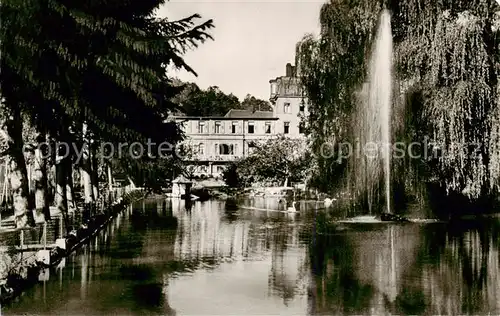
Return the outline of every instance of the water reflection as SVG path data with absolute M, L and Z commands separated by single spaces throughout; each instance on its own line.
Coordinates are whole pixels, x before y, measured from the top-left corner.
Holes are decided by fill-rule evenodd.
M 453 226 L 440 224 L 388 226 L 371 227 L 368 231 L 359 225 L 353 227 L 346 233 L 317 239 L 311 250 L 315 279 L 310 312 L 314 314 L 365 314 L 369 313 L 382 314 L 438 314 L 443 315 L 500 313 L 500 282 L 498 244 L 498 220 L 478 224 Z M 338 244 L 344 244 L 343 250 Z
M 40 283 L 11 305 L 2 308 L 6 314 L 74 314 L 103 315 L 107 314 L 136 315 L 215 314 L 219 315 L 294 314 L 330 315 L 335 314 L 500 314 L 499 219 L 456 224 L 346 224 L 332 235 L 322 236 L 312 234 L 313 205 L 299 203 L 300 214 L 292 215 L 273 211 L 281 208 L 278 199 L 255 199 L 250 201 L 211 201 L 188 204 L 180 200 L 146 200 L 135 205 L 120 215 L 86 247 L 69 257 L 53 270 L 40 276 Z M 255 209 L 242 208 L 242 204 Z

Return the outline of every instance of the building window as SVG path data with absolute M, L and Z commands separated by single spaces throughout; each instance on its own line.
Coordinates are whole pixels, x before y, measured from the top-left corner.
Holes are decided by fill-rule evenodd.
M 215 147 L 215 155 L 219 155 L 220 153 L 219 143 L 218 145 L 216 142 Z
M 303 113 L 305 110 L 305 105 L 303 101 L 302 101 L 299 107 L 299 112 Z
M 200 173 L 207 173 L 207 166 L 201 166 L 200 169 Z
M 284 122 L 284 134 L 289 134 L 290 123 L 288 122 Z
M 286 102 L 285 104 L 284 102 L 284 108 L 283 112 L 286 113 L 291 113 L 291 108 L 290 103 Z
M 231 145 L 225 144 L 221 144 L 219 147 L 219 153 L 222 155 L 234 155 L 234 145 L 230 144 Z
M 248 125 L 248 132 L 249 134 L 253 134 L 254 132 L 254 122 L 249 122 Z
M 270 122 L 266 122 L 265 125 L 265 132 L 266 134 L 270 134 L 271 132 L 271 124 Z
M 198 150 L 198 154 L 203 155 L 204 155 L 205 151 L 205 147 L 203 143 L 200 143 L 199 146 Z
M 305 130 L 305 124 L 302 122 L 300 122 L 299 125 L 299 132 L 300 134 L 304 134 Z
M 232 133 L 235 134 L 237 133 L 237 129 L 238 123 L 236 122 L 232 122 Z
M 205 122 L 199 122 L 198 125 L 198 133 L 202 134 L 205 133 Z
M 222 128 L 221 123 L 222 122 L 219 121 L 215 122 L 215 133 L 218 134 L 222 133 Z

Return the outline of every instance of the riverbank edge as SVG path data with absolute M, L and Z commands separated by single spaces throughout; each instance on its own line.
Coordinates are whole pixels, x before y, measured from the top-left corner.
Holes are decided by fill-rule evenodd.
M 0 305 L 9 303 L 20 295 L 26 290 L 39 282 L 39 275 L 42 270 L 52 267 L 58 264 L 65 258 L 88 242 L 92 237 L 96 235 L 106 227 L 112 219 L 113 219 L 128 206 L 147 197 L 147 193 L 140 189 L 137 189 L 125 194 L 120 200 L 115 202 L 105 210 L 104 214 L 99 214 L 91 218 L 86 226 L 74 231 L 64 238 L 66 249 L 56 247 L 50 250 L 50 259 L 49 264 L 36 260 L 33 264 L 25 261 L 10 271 L 14 270 L 17 272 L 9 273 L 3 285 L 0 285 Z

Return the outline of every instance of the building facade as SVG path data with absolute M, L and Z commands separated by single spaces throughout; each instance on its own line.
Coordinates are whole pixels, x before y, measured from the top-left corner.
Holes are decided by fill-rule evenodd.
M 304 137 L 304 128 L 303 121 L 308 116 L 307 101 L 300 83 L 300 79 L 296 74 L 297 71 L 295 67 L 288 63 L 286 66 L 285 76 L 278 77 L 274 79 L 270 80 L 270 101 L 273 107 L 273 117 L 277 117 L 279 121 L 277 130 L 283 134 L 285 134 L 290 137 Z
M 285 76 L 278 77 L 270 81 L 271 92 L 270 99 L 273 109 L 272 111 L 257 111 L 232 109 L 225 116 L 217 117 L 199 117 L 177 116 L 173 119 L 180 125 L 186 136 L 185 144 L 192 149 L 193 155 L 189 158 L 192 162 L 193 174 L 197 176 L 203 175 L 207 176 L 220 177 L 227 165 L 250 154 L 256 143 L 281 135 L 294 138 L 304 137 L 302 120 L 307 114 L 307 108 L 306 101 L 299 86 L 299 79 L 296 75 L 294 66 L 287 63 Z

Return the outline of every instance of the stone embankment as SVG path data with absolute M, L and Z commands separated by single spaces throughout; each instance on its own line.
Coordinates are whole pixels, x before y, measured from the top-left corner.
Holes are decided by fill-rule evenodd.
M 14 248 L 7 251 L 0 252 L 0 304 L 4 304 L 21 294 L 23 290 L 37 283 L 40 279 L 40 275 L 45 273 L 51 267 L 56 266 L 61 260 L 86 243 L 94 236 L 102 230 L 111 220 L 133 202 L 144 198 L 144 193 L 140 190 L 136 190 L 126 194 L 113 203 L 100 214 L 94 216 L 80 226 L 78 229 L 74 229 L 65 236 L 56 240 L 55 246 L 50 249 L 43 249 L 36 251 L 28 252 L 18 251 Z

